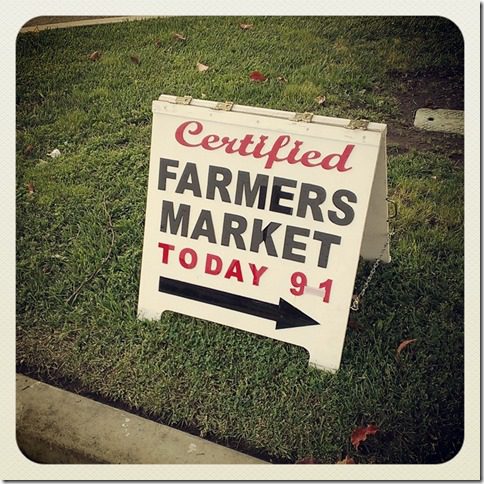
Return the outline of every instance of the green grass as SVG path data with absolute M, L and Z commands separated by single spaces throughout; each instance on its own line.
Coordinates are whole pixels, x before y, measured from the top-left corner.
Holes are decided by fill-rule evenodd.
M 407 152 L 389 157 L 389 192 L 400 208 L 391 247 L 393 262 L 378 269 L 357 318 L 362 330 L 348 329 L 341 368 L 335 375 L 309 368 L 306 350 L 222 326 L 174 314 L 165 314 L 159 322 L 137 321 L 136 316 L 151 130 L 151 101 L 163 93 L 232 101 L 241 104 L 387 122 L 398 121 L 399 105 L 394 93 L 404 74 L 462 68 L 462 40 L 458 31 L 441 18 L 219 18 L 158 18 L 142 22 L 50 31 L 18 36 L 17 51 L 17 361 L 20 370 L 137 410 L 153 418 L 276 461 L 291 462 L 310 456 L 329 464 L 349 454 L 359 463 L 426 463 L 447 461 L 457 453 L 463 440 L 463 168 L 441 153 Z M 348 439 L 354 427 L 374 423 L 382 430 L 355 451 Z M 250 82 L 248 75 L 258 69 L 270 78 L 264 84 Z M 361 262 L 355 287 L 361 287 L 371 263 Z M 402 339 L 417 338 L 397 359 L 394 352 Z M 90 62 L 86 56 L 96 50 L 103 52 L 100 61 Z M 91 273 L 97 275 L 82 286 L 74 302 L 70 298 Z M 58 147 L 62 157 L 53 160 L 45 155 Z M 202 74 L 195 69 L 198 60 L 211 68 Z M 242 22 L 255 24 L 253 30 L 243 31 L 237 26 Z M 184 33 L 187 42 L 173 40 L 172 32 Z M 325 94 L 326 106 L 316 105 L 314 97 Z M 130 62 L 130 54 L 140 57 L 140 65 Z M 34 183 L 35 192 L 29 195 L 26 184 Z

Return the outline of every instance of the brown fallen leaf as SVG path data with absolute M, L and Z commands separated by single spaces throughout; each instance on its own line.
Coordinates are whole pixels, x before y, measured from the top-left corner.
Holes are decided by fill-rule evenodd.
M 253 24 L 249 24 L 241 23 L 240 26 L 240 28 L 244 30 L 248 30 L 253 28 Z
M 31 195 L 32 194 L 35 192 L 34 185 L 32 181 L 30 181 L 27 186 L 28 193 Z
M 162 44 L 161 40 L 157 39 L 155 41 L 155 45 L 158 49 L 159 48 L 163 45 Z
M 199 62 L 197 62 L 197 70 L 200 72 L 204 72 L 208 70 L 209 68 L 208 66 L 203 64 Z
M 34 148 L 33 145 L 30 144 L 26 146 L 24 150 L 24 154 L 25 156 L 29 156 L 33 151 Z
M 140 60 L 138 56 L 132 55 L 131 54 L 130 59 L 134 64 L 138 65 L 140 64 Z
M 357 450 L 361 442 L 365 441 L 368 435 L 372 435 L 376 434 L 380 429 L 376 426 L 371 424 L 365 427 L 360 427 L 354 430 L 351 435 L 351 443 Z
M 341 460 L 336 462 L 336 464 L 355 464 L 355 461 L 351 457 L 347 455 L 344 459 Z
M 407 339 L 409 340 L 405 340 L 400 343 L 396 351 L 397 356 L 400 355 L 401 351 L 409 345 L 417 341 L 416 339 Z
M 319 463 L 315 458 L 311 457 L 305 457 L 307 458 L 303 458 L 295 462 L 297 464 L 317 464 Z
M 249 76 L 251 81 L 258 82 L 262 82 L 266 80 L 268 78 L 259 71 L 254 71 L 249 74 Z
M 173 33 L 173 37 L 175 40 L 186 41 L 186 37 L 183 35 L 179 33 Z
M 277 79 L 278 81 L 283 82 L 288 82 L 287 78 L 286 78 L 283 76 L 278 76 Z
M 100 59 L 101 55 L 102 54 L 98 51 L 95 51 L 90 54 L 89 53 L 88 59 L 92 61 L 96 61 Z
M 322 95 L 315 98 L 315 101 L 320 105 L 324 105 L 325 101 L 326 101 L 326 97 Z

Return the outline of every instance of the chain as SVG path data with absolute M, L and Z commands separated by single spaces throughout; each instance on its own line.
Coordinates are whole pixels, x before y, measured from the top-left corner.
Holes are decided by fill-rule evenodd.
M 354 299 L 350 307 L 351 311 L 359 311 L 359 305 L 366 292 L 373 277 L 376 271 L 382 260 L 383 255 L 388 246 L 390 242 L 391 237 L 394 235 L 394 231 L 390 231 L 388 235 L 387 239 L 378 257 L 375 261 L 365 282 L 360 292 Z

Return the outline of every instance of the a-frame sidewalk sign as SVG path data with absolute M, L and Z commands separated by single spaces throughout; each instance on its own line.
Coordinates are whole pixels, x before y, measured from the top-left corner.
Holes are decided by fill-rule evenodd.
M 167 309 L 302 346 L 310 352 L 310 364 L 328 370 L 339 368 L 359 258 L 389 262 L 386 154 L 386 125 L 253 107 L 181 97 L 162 95 L 153 105 L 153 122 L 138 314 L 140 318 L 157 319 Z

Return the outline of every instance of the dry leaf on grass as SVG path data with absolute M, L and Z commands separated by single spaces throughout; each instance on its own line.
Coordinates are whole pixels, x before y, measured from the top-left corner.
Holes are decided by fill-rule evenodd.
M 35 191 L 34 186 L 32 181 L 30 181 L 27 186 L 27 189 L 29 194 L 33 194 Z
M 360 427 L 354 430 L 351 435 L 351 443 L 357 450 L 361 442 L 365 441 L 368 435 L 372 435 L 376 434 L 380 429 L 374 425 L 371 424 L 365 427 Z
M 173 37 L 175 40 L 186 41 L 186 37 L 183 35 L 179 33 L 173 33 Z
M 52 158 L 56 158 L 60 156 L 61 156 L 61 154 L 60 150 L 56 148 L 46 155 Z
M 355 461 L 351 457 L 347 455 L 344 459 L 341 460 L 336 462 L 336 464 L 355 464 Z
M 407 339 L 409 340 L 405 340 L 400 343 L 396 351 L 397 356 L 400 355 L 401 351 L 407 347 L 409 345 L 417 341 L 416 339 Z
M 251 81 L 258 82 L 262 82 L 266 80 L 268 78 L 259 71 L 254 71 L 249 74 L 249 76 Z
M 317 464 L 319 463 L 315 458 L 311 457 L 305 457 L 307 458 L 303 458 L 297 461 L 296 460 L 296 464 Z
M 253 25 L 254 24 L 249 24 L 241 23 L 240 26 L 241 29 L 246 30 L 252 29 Z
M 96 61 L 100 59 L 101 55 L 102 54 L 98 51 L 95 51 L 90 54 L 89 53 L 88 59 L 92 61 Z
M 24 150 L 24 154 L 25 156 L 29 156 L 32 152 L 34 148 L 33 145 L 30 144 L 26 146 Z
M 200 72 L 204 72 L 208 70 L 209 68 L 210 67 L 199 62 L 197 62 L 197 70 Z
M 161 40 L 157 39 L 156 38 L 155 43 L 154 41 L 156 47 L 159 48 L 163 45 L 162 44 Z
M 283 82 L 288 82 L 287 78 L 286 78 L 283 76 L 278 76 L 277 79 L 278 81 Z
M 314 100 L 320 105 L 324 105 L 325 101 L 326 101 L 326 97 L 324 96 L 319 96 Z
M 131 62 L 137 65 L 141 64 L 140 63 L 140 60 L 138 56 L 132 55 L 130 57 Z

